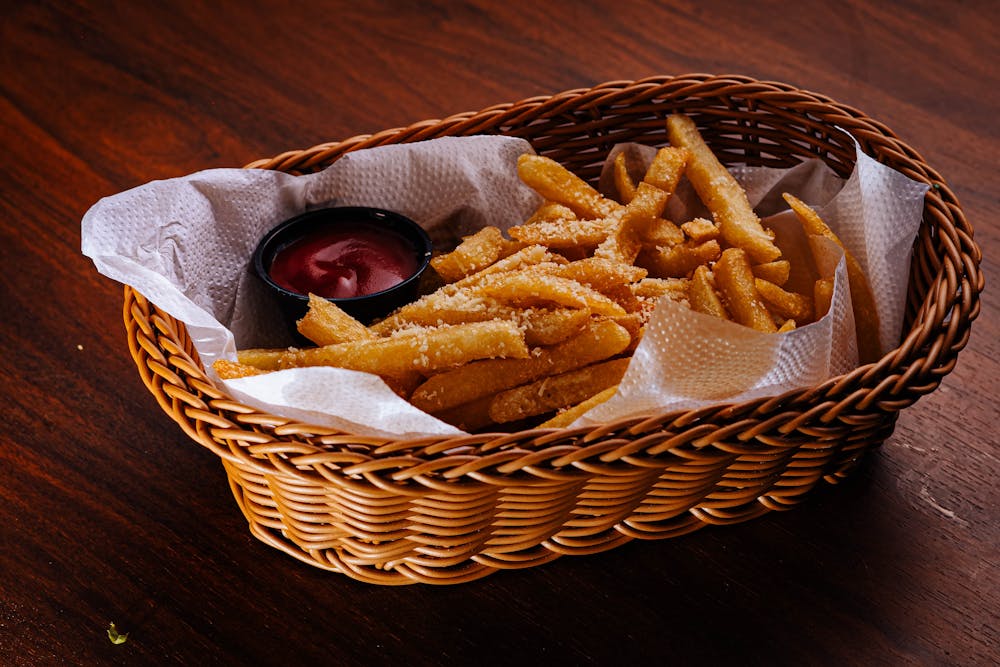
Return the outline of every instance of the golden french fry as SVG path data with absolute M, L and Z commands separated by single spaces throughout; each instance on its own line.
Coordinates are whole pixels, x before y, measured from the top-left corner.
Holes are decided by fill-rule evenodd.
M 719 243 L 715 239 L 699 244 L 691 242 L 666 247 L 644 248 L 639 254 L 636 260 L 637 264 L 647 269 L 652 277 L 667 278 L 680 278 L 688 276 L 698 266 L 715 260 L 720 256 L 721 250 Z
M 796 327 L 796 321 L 792 319 L 786 319 L 778 329 L 776 333 L 785 333 L 794 330 Z
M 628 169 L 626 153 L 621 151 L 615 158 L 613 162 L 613 174 L 615 186 L 619 196 L 619 201 L 623 204 L 628 204 L 634 196 L 636 191 L 636 185 L 630 174 Z
M 279 366 L 283 368 L 306 366 L 331 366 L 372 373 L 377 375 L 404 377 L 413 372 L 427 373 L 479 359 L 502 357 L 507 358 L 526 358 L 530 355 L 519 326 L 503 319 L 483 322 L 443 326 L 434 328 L 406 330 L 389 337 L 300 350 L 289 350 L 281 354 Z
M 494 264 L 498 260 L 521 249 L 522 244 L 505 238 L 497 227 L 488 226 L 467 237 L 452 251 L 432 258 L 431 265 L 446 282 L 454 282 Z
M 772 234 L 765 230 L 749 203 L 743 189 L 717 158 L 701 136 L 694 122 L 685 115 L 672 115 L 667 120 L 668 135 L 672 145 L 687 148 L 691 154 L 687 167 L 686 174 L 698 195 L 712 213 L 718 224 L 721 236 L 729 245 L 744 249 L 755 263 L 769 262 L 778 259 L 782 253 L 773 242 Z
M 493 398 L 489 410 L 490 417 L 497 423 L 510 422 L 542 414 L 578 403 L 609 387 L 618 384 L 625 373 L 629 362 L 629 358 L 618 358 L 549 377 L 502 392 Z
M 520 322 L 523 327 L 526 344 L 531 347 L 553 345 L 564 341 L 581 332 L 591 318 L 591 312 L 587 309 L 564 308 L 550 309 L 531 308 L 519 312 L 516 321 Z
M 719 260 L 715 263 L 713 270 L 716 285 L 733 320 L 744 325 L 766 333 L 774 333 L 777 329 L 773 319 L 757 293 L 755 282 L 747 252 L 739 248 L 727 248 L 722 254 Z
M 674 193 L 688 163 L 692 155 L 687 148 L 675 146 L 670 146 L 659 149 L 644 177 L 643 181 L 663 191 L 669 195 Z
M 619 354 L 630 344 L 631 336 L 624 328 L 608 320 L 596 320 L 579 334 L 557 345 L 540 349 L 527 359 L 492 359 L 475 362 L 431 376 L 412 393 L 410 400 L 415 406 L 429 412 L 438 412 L 550 375 L 563 372 Z
M 345 312 L 338 305 L 310 293 L 309 298 L 309 309 L 305 317 L 298 321 L 297 326 L 299 332 L 308 339 L 321 346 L 374 339 L 376 334 Z M 405 399 L 423 378 L 419 373 L 412 372 L 398 377 L 383 376 L 383 380 L 397 394 Z
M 832 303 L 834 284 L 834 279 L 817 279 L 814 284 L 814 307 L 816 319 L 820 319 L 828 313 Z
M 696 218 L 684 223 L 680 226 L 681 230 L 695 243 L 702 243 L 719 237 L 719 229 L 714 223 L 704 218 Z
M 359 340 L 374 338 L 375 334 L 353 317 L 345 312 L 334 303 L 314 294 L 309 294 L 309 308 L 305 316 L 297 322 L 297 329 L 301 335 L 318 345 L 327 345 Z
M 608 320 L 620 326 L 628 332 L 631 338 L 631 343 L 624 351 L 630 351 L 641 339 L 645 322 L 645 313 L 639 311 L 635 312 L 631 312 L 626 315 L 608 318 Z
M 368 329 L 378 336 L 387 336 L 397 331 L 414 325 L 423 326 L 433 326 L 437 324 L 455 324 L 459 321 L 449 321 L 452 317 L 451 313 L 459 311 L 460 322 L 493 319 L 493 314 L 483 302 L 488 300 L 491 305 L 497 302 L 476 292 L 471 285 L 461 286 L 457 283 L 451 283 L 398 308 L 385 318 L 369 325 Z M 484 311 L 481 319 L 474 316 L 480 311 Z
M 599 292 L 573 280 L 558 276 L 539 273 L 520 272 L 487 277 L 480 287 L 485 293 L 505 303 L 527 307 L 540 306 L 545 307 L 554 304 L 561 306 L 590 309 L 594 314 L 611 315 L 620 315 L 625 313 L 621 306 Z
M 450 291 L 440 291 L 405 306 L 380 322 L 372 324 L 369 330 L 380 336 L 386 336 L 403 329 L 415 326 L 424 327 L 432 327 L 446 324 L 451 325 L 500 319 L 514 320 L 518 314 L 517 310 L 477 291 L 473 288 Z
M 237 352 L 238 363 L 245 366 L 255 367 L 263 371 L 273 371 L 282 369 L 281 362 L 284 355 L 295 348 L 278 349 L 248 348 Z
M 542 245 L 529 245 L 528 246 L 504 258 L 476 273 L 445 287 L 446 292 L 449 287 L 456 289 L 460 289 L 479 284 L 488 276 L 496 274 L 521 270 L 541 264 L 563 264 L 569 261 L 560 255 L 551 252 Z
M 754 275 L 758 278 L 766 280 L 779 286 L 783 286 L 789 279 L 791 268 L 791 263 L 787 260 L 776 260 L 776 261 L 754 265 L 752 268 Z
M 264 374 L 268 371 L 246 364 L 223 359 L 218 359 L 213 364 L 213 368 L 219 377 L 224 380 L 228 380 Z
M 600 218 L 605 217 L 621 209 L 621 204 L 602 196 L 598 191 L 554 160 L 541 156 L 523 153 L 518 159 L 518 173 L 522 181 L 541 195 L 545 199 L 563 204 L 575 212 L 578 216 L 586 218 Z
M 502 300 L 489 294 L 490 286 L 506 282 L 513 271 L 489 271 L 494 267 L 489 268 L 457 282 L 402 307 L 383 320 L 370 326 L 370 331 L 383 336 L 414 325 L 431 326 L 482 321 L 493 319 L 506 319 L 520 322 L 528 327 L 529 335 L 538 318 L 521 317 L 536 312 L 509 305 L 509 295 Z M 643 270 L 636 267 L 620 267 L 601 260 L 586 259 L 577 264 L 571 263 L 545 262 L 520 267 L 518 273 L 523 275 L 515 284 L 526 276 L 544 275 L 559 276 L 591 283 L 602 288 L 614 285 Z M 537 325 L 544 327 L 545 323 L 538 319 Z M 548 334 L 537 332 L 544 340 Z M 580 308 L 580 303 L 573 303 L 573 308 Z
M 491 297 L 460 292 L 448 298 L 436 299 L 424 309 L 408 311 L 406 318 L 394 315 L 373 326 L 373 330 L 384 336 L 413 327 L 432 327 L 447 324 L 453 325 L 494 320 L 509 320 L 523 328 L 525 342 L 528 346 L 549 345 L 559 342 L 579 332 L 591 316 L 589 309 L 571 308 L 518 308 L 503 304 Z
M 771 282 L 756 277 L 754 282 L 758 294 L 770 311 L 784 319 L 793 319 L 799 322 L 808 322 L 812 320 L 813 308 L 812 298 L 807 296 L 785 290 Z
M 635 313 L 642 309 L 642 302 L 632 291 L 629 285 L 622 285 L 618 287 L 601 292 L 607 297 L 617 304 L 627 313 Z M 617 315 L 604 315 L 610 317 L 621 317 Z
M 595 254 L 628 263 L 634 262 L 643 244 L 670 246 L 684 241 L 684 235 L 674 223 L 660 217 L 670 196 L 676 189 L 691 153 L 687 149 L 667 146 L 657 152 L 642 181 L 636 188 L 635 196 L 630 202 L 618 228 L 597 250 Z M 640 205 L 636 207 L 636 199 L 640 199 Z
M 641 231 L 642 241 L 645 245 L 654 246 L 671 246 L 684 242 L 685 235 L 681 228 L 671 221 L 663 218 L 658 218 Z
M 673 301 L 683 302 L 687 301 L 690 280 L 681 278 L 644 278 L 631 284 L 631 290 L 636 297 L 657 299 L 663 296 L 669 296 Z
M 697 312 L 712 315 L 727 320 L 731 319 L 715 289 L 713 276 L 707 265 L 700 265 L 693 272 L 689 288 L 689 297 L 690 307 Z
M 570 262 L 553 270 L 553 274 L 576 281 L 603 293 L 639 281 L 647 275 L 647 271 L 630 263 L 625 263 L 598 257 L 591 257 Z
M 511 227 L 508 231 L 511 237 L 525 244 L 535 244 L 555 249 L 570 248 L 581 246 L 596 246 L 605 240 L 613 229 L 614 222 L 603 218 L 595 219 L 573 219 L 542 220 Z
M 583 401 L 558 413 L 557 415 L 539 425 L 538 428 L 565 428 L 571 424 L 584 414 L 593 408 L 607 401 L 614 395 L 618 388 L 617 383 Z
M 542 203 L 529 218 L 524 222 L 527 224 L 544 221 L 565 220 L 573 219 L 577 218 L 576 214 L 570 209 L 564 205 L 557 202 L 547 201 Z
M 596 249 L 595 256 L 626 264 L 632 264 L 641 249 L 643 232 L 661 215 L 669 194 L 643 181 L 637 188 L 634 196 L 626 207 L 624 212 L 607 237 Z
M 867 278 L 859 262 L 829 227 L 813 209 L 791 194 L 784 193 L 783 196 L 802 224 L 807 233 L 827 238 L 838 244 L 844 251 L 855 321 L 860 363 L 871 363 L 881 358 L 881 348 L 879 334 L 879 319 L 875 299 Z
M 567 263 L 566 259 L 550 252 L 542 246 L 534 245 L 522 249 L 482 270 L 401 307 L 381 321 L 370 325 L 369 329 L 377 335 L 384 336 L 413 324 L 432 326 L 440 324 L 454 324 L 498 318 L 509 319 L 511 311 L 475 288 L 489 276 L 526 269 L 541 264 L 552 264 Z

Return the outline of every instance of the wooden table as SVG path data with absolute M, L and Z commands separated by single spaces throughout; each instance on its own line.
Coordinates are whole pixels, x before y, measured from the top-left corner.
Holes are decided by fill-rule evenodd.
M 997 169 L 1000 63 L 996 2 L 684 2 L 471 2 L 162 3 L 16 2 L 0 21 L 0 136 L 3 152 L 0 294 L 3 428 L 0 435 L 0 663 L 11 665 L 88 664 L 714 664 L 996 664 L 1000 659 L 1000 508 L 996 389 L 1000 373 L 1000 311 L 995 289 L 1000 242 Z M 458 586 L 377 587 L 307 566 L 251 538 L 216 457 L 184 436 L 144 389 L 124 343 L 121 286 L 99 275 L 80 251 L 80 218 L 98 199 L 149 181 L 212 167 L 237 166 L 290 149 L 605 81 L 701 71 L 744 74 L 819 91 L 882 120 L 938 169 L 956 192 L 984 250 L 988 288 L 968 346 L 938 390 L 903 412 L 894 435 L 843 484 L 824 487 L 795 510 L 667 541 L 635 542 L 599 555 L 571 558 Z M 109 642 L 109 621 L 130 635 L 123 645 Z

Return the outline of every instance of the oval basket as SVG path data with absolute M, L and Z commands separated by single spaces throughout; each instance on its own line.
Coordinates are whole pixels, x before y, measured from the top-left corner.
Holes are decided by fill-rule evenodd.
M 884 125 L 826 97 L 785 85 L 741 77 L 696 74 L 607 83 L 329 143 L 251 163 L 250 167 L 305 173 L 323 169 L 346 153 L 363 148 L 457 135 L 500 134 L 520 137 L 585 178 L 595 180 L 605 155 L 615 143 L 633 141 L 658 146 L 666 143 L 665 118 L 676 111 L 691 115 L 723 163 L 789 167 L 806 158 L 820 158 L 845 177 L 853 167 L 855 137 L 866 153 L 914 179 L 931 185 L 914 249 L 902 343 L 882 359 L 817 386 L 771 398 L 572 429 L 553 429 L 399 441 L 359 436 L 267 414 L 232 399 L 206 376 L 185 327 L 126 286 L 124 316 L 130 349 L 143 380 L 162 407 L 189 436 L 220 456 L 237 502 L 256 538 L 313 565 L 377 584 L 456 583 L 480 578 L 497 570 L 536 566 L 562 556 L 602 552 L 634 539 L 658 539 L 683 535 L 707 525 L 731 524 L 797 505 L 821 482 L 835 483 L 849 473 L 865 452 L 891 435 L 898 412 L 935 388 L 954 365 L 979 311 L 981 253 L 956 199 L 938 174 Z

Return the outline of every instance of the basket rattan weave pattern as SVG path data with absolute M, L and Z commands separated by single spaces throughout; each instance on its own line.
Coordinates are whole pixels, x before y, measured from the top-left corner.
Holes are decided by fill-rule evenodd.
M 888 128 L 854 109 L 788 85 L 736 76 L 689 75 L 607 83 L 356 137 L 254 162 L 249 167 L 304 173 L 323 169 L 348 151 L 446 136 L 498 133 L 526 138 L 537 150 L 593 181 L 608 150 L 619 141 L 666 144 L 665 117 L 675 111 L 690 114 L 723 162 L 786 167 L 816 156 L 844 176 L 853 168 L 854 136 L 866 153 L 914 179 L 930 184 L 912 264 L 902 344 L 877 362 L 808 389 L 744 403 L 625 420 L 594 427 L 392 441 L 316 427 L 261 412 L 231 399 L 207 377 L 184 327 L 129 287 L 125 287 L 124 317 L 130 349 L 143 380 L 162 407 L 188 435 L 221 457 L 236 499 L 255 537 L 308 563 L 377 584 L 456 583 L 480 578 L 497 570 L 535 566 L 565 555 L 598 553 L 632 540 L 679 536 L 705 526 L 739 522 L 800 503 L 818 483 L 842 480 L 865 452 L 891 435 L 898 412 L 937 387 L 967 342 L 982 288 L 981 254 L 958 203 L 942 178 Z

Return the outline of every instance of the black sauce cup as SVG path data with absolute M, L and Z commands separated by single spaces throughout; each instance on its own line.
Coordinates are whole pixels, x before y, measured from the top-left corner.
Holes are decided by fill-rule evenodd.
M 346 298 L 326 298 L 363 323 L 368 324 L 401 306 L 417 298 L 421 274 L 426 270 L 432 255 L 432 242 L 423 228 L 408 218 L 392 211 L 367 207 L 333 207 L 306 212 L 279 224 L 262 238 L 252 256 L 253 270 L 275 296 L 290 327 L 295 333 L 296 322 L 304 316 L 308 309 L 308 295 L 292 291 L 276 283 L 269 272 L 276 255 L 291 243 L 313 232 L 340 227 L 370 226 L 376 230 L 393 232 L 400 236 L 412 246 L 417 268 L 413 275 L 387 289 L 366 295 Z

